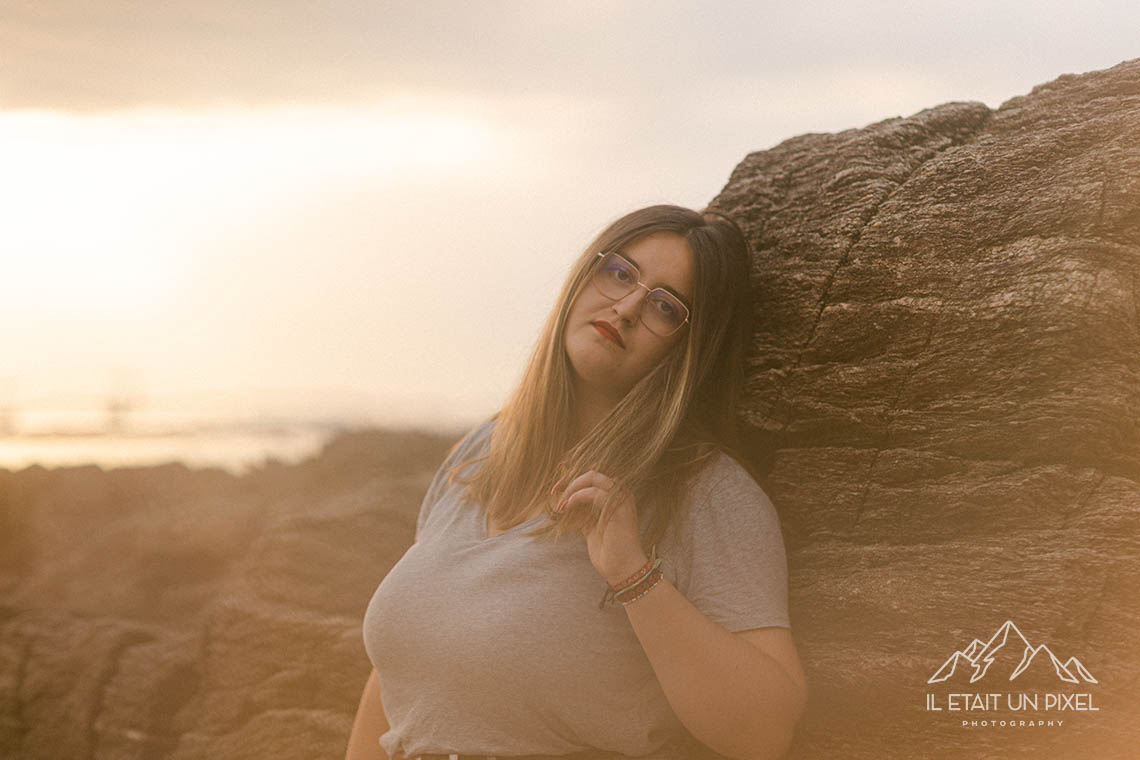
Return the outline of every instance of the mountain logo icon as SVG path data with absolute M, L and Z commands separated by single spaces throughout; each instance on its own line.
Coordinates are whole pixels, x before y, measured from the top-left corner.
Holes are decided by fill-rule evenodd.
M 926 683 L 931 684 L 945 681 L 956 675 L 963 676 L 968 673 L 970 684 L 978 681 L 989 673 L 992 678 L 996 677 L 1000 680 L 1004 673 L 1009 672 L 1008 680 L 1013 680 L 1027 672 L 1040 673 L 1052 672 L 1062 681 L 1077 684 L 1084 682 L 1099 683 L 1075 656 L 1063 662 L 1044 644 L 1034 648 L 1011 620 L 1006 620 L 986 643 L 976 638 L 965 648 L 954 652 Z

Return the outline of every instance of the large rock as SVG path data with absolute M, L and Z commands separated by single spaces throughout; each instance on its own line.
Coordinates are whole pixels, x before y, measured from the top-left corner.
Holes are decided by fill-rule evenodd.
M 711 205 L 740 219 L 754 244 L 758 323 L 744 415 L 752 432 L 752 451 L 767 473 L 765 486 L 781 514 L 789 551 L 793 628 L 809 676 L 812 698 L 793 753 L 796 757 L 1134 757 L 1140 726 L 1140 60 L 1100 72 L 1060 78 L 992 111 L 980 103 L 954 103 L 842 133 L 800 136 L 746 158 Z M 1098 712 L 1009 712 L 1003 693 L 1035 690 L 1005 674 L 926 683 L 955 651 L 996 634 L 1010 619 L 1034 648 L 1044 643 L 1063 661 L 1075 655 L 1098 682 L 1065 683 L 1055 672 L 1037 691 L 1087 693 Z M 926 711 L 928 693 L 945 709 L 949 693 L 1002 693 L 1000 711 Z M 1002 655 L 1017 665 L 1027 642 L 1010 640 Z M 1053 727 L 1000 726 L 1009 720 L 1064 720 Z

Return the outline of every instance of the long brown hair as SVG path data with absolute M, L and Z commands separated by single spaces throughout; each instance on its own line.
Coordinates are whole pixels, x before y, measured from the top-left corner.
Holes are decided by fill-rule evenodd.
M 458 463 L 448 477 L 455 477 L 467 465 L 484 462 L 474 475 L 459 482 L 466 484 L 465 497 L 483 506 L 492 523 L 511 526 L 528 517 L 538 503 L 544 503 L 549 516 L 559 497 L 550 496 L 550 489 L 560 476 L 559 461 L 575 476 L 592 469 L 607 474 L 632 491 L 640 510 L 652 504 L 653 514 L 642 542 L 647 553 L 675 522 L 684 502 L 685 485 L 703 461 L 719 448 L 742 462 L 735 412 L 743 383 L 743 359 L 751 340 L 752 315 L 749 250 L 745 236 L 732 220 L 714 211 L 699 212 L 674 205 L 655 205 L 628 213 L 607 226 L 579 256 L 546 322 L 520 384 L 495 418 L 489 451 L 483 456 Z M 578 295 L 589 283 L 600 251 L 623 247 L 655 232 L 671 232 L 685 238 L 694 256 L 694 285 L 691 322 L 684 329 L 687 334 L 579 441 L 572 441 L 575 419 L 570 367 L 564 337 L 568 313 Z M 556 537 L 610 517 L 613 497 L 540 524 L 530 535 Z

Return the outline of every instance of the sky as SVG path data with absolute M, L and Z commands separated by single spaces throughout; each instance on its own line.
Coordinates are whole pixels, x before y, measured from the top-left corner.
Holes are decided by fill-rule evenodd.
M 719 192 L 744 156 L 803 133 L 842 131 L 952 101 L 1002 102 L 1063 74 L 1103 69 L 1140 55 L 1140 5 L 1130 2 L 593 2 L 440 2 L 137 0 L 0 2 L 0 410 L 100 405 L 109 393 L 130 399 L 136 407 L 194 409 L 206 414 L 260 413 L 446 427 L 477 421 L 502 405 L 518 380 L 572 260 L 607 223 L 635 207 L 664 202 L 701 208 Z

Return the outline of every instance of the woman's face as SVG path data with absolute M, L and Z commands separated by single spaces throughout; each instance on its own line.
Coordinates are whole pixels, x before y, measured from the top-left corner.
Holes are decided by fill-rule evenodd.
M 611 300 L 589 282 L 571 307 L 566 324 L 565 339 L 566 348 L 576 382 L 616 402 L 661 360 L 672 347 L 685 338 L 689 327 L 688 323 L 666 338 L 650 331 L 638 316 L 648 290 L 638 286 L 620 300 Z M 693 278 L 693 255 L 685 239 L 671 232 L 658 232 L 646 236 L 620 249 L 621 254 L 640 269 L 641 280 L 650 290 L 660 285 L 673 289 L 690 308 L 692 304 Z M 607 322 L 619 336 L 618 342 L 606 336 L 594 323 Z

